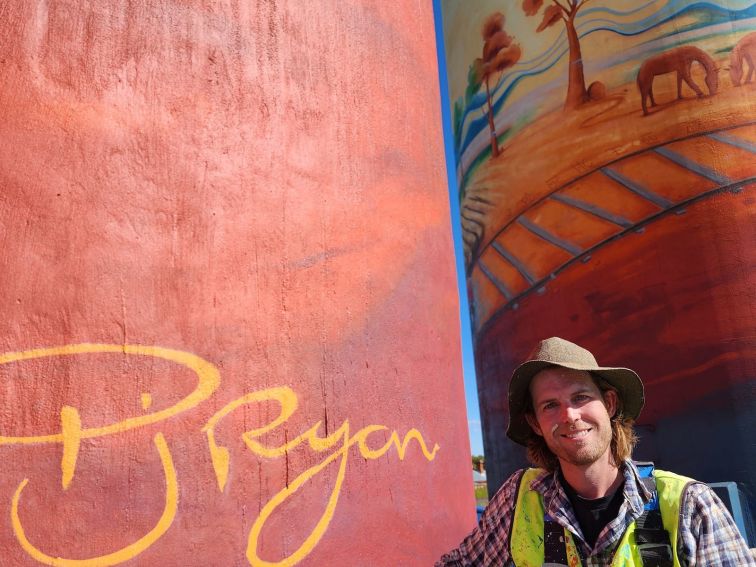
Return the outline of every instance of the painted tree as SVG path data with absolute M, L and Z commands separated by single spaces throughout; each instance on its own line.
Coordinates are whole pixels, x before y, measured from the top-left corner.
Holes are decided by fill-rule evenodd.
M 519 45 L 513 42 L 513 38 L 504 31 L 505 16 L 501 13 L 497 12 L 487 17 L 483 24 L 481 32 L 484 42 L 482 58 L 477 58 L 472 65 L 468 78 L 469 83 L 485 84 L 488 110 L 488 119 L 491 136 L 492 157 L 497 157 L 500 153 L 495 126 L 490 84 L 491 80 L 507 68 L 511 67 L 520 59 L 521 53 Z
M 556 24 L 560 21 L 564 22 L 568 39 L 569 53 L 568 90 L 564 108 L 569 109 L 575 108 L 588 100 L 588 96 L 585 82 L 581 50 L 579 39 L 575 26 L 575 20 L 579 10 L 590 0 L 552 0 L 550 4 L 543 10 L 543 18 L 536 31 L 540 32 Z M 544 0 L 523 0 L 522 8 L 526 15 L 531 16 L 538 14 L 544 4 Z

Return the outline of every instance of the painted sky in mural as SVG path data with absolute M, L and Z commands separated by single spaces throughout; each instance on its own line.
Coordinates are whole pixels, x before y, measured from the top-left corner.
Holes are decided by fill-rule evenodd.
M 484 89 L 467 92 L 469 67 L 480 54 L 482 44 L 480 29 L 485 16 L 502 10 L 506 17 L 506 29 L 517 30 L 513 40 L 521 46 L 522 57 L 513 67 L 500 74 L 492 93 L 497 122 L 511 136 L 538 115 L 562 104 L 567 77 L 565 67 L 569 48 L 564 25 L 555 25 L 538 33 L 541 16 L 529 17 L 520 7 L 520 2 L 505 7 L 496 2 L 476 3 L 478 18 L 469 18 L 469 3 L 450 1 L 444 3 L 444 10 L 450 95 L 453 103 L 455 146 L 459 162 L 465 171 L 485 147 L 486 99 Z M 725 2 L 690 2 L 679 0 L 657 0 L 641 3 L 628 0 L 610 2 L 591 2 L 581 9 L 576 19 L 576 27 L 584 53 L 587 83 L 599 78 L 609 89 L 633 81 L 639 59 L 646 55 L 667 49 L 674 45 L 705 40 L 710 43 L 718 37 L 756 28 L 756 5 L 750 0 L 737 0 Z

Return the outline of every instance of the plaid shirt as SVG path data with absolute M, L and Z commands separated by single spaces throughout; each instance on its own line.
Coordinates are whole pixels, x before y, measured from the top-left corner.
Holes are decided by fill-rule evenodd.
M 712 490 L 702 483 L 693 483 L 686 488 L 682 498 L 677 546 L 681 566 L 756 567 L 756 556 L 748 548 L 725 506 Z M 616 547 L 627 528 L 642 513 L 644 504 L 652 497 L 640 482 L 636 466 L 627 460 L 622 470 L 625 478 L 624 499 L 616 518 L 604 527 L 592 549 L 585 543 L 580 526 L 556 473 L 551 474 L 544 472 L 533 481 L 530 488 L 542 495 L 546 512 L 559 524 L 571 531 L 585 567 L 609 567 Z M 523 471 L 518 471 L 507 480 L 488 505 L 478 525 L 465 539 L 458 548 L 445 555 L 436 563 L 436 567 L 462 567 L 471 566 L 498 567 L 514 565 L 510 553 L 509 538 L 519 482 Z

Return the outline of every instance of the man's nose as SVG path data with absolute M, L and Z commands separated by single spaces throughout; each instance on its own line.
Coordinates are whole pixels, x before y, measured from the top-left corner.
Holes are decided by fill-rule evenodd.
M 574 407 L 570 405 L 563 406 L 562 417 L 563 421 L 567 423 L 573 423 L 579 419 L 579 411 Z

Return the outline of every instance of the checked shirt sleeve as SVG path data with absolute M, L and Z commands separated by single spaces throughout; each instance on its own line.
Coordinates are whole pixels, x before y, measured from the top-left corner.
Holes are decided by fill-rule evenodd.
M 462 542 L 459 547 L 446 554 L 436 563 L 434 567 L 466 567 L 505 566 L 511 564 L 511 559 L 509 555 L 509 536 L 514 514 L 514 508 L 520 479 L 524 471 L 518 471 L 508 479 L 490 501 L 484 512 L 478 525 Z
M 682 563 L 687 566 L 726 567 L 756 567 L 756 558 L 745 542 L 724 504 L 710 488 L 700 482 L 689 486 L 683 498 L 681 510 L 679 539 Z

